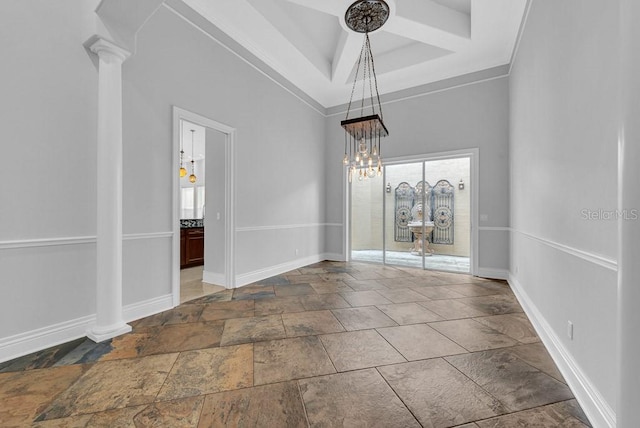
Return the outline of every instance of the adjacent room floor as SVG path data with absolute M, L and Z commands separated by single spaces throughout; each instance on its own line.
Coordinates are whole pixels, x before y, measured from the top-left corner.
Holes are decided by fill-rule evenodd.
M 203 266 L 197 266 L 195 267 L 181 269 L 180 274 L 180 302 L 184 303 L 190 300 L 221 291 L 226 289 L 225 287 L 206 283 L 202 281 L 203 277 Z
M 66 427 L 131 426 L 193 427 L 230 426 L 296 427 L 316 426 L 441 427 L 461 426 L 468 428 L 531 426 L 542 427 L 590 425 L 506 283 L 479 279 L 465 275 L 356 263 L 322 262 L 234 290 L 226 290 L 187 302 L 174 309 L 135 322 L 133 332 L 100 344 L 82 339 L 0 365 L 0 420 L 4 426 Z

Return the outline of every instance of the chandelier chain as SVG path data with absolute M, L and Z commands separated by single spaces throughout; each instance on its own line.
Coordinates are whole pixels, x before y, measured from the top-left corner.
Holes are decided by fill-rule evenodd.
M 383 115 L 381 105 L 380 97 L 378 87 L 377 78 L 375 70 L 375 63 L 373 55 L 371 51 L 370 41 L 368 44 L 371 60 L 371 64 L 374 83 L 377 100 L 379 108 L 379 114 L 381 119 L 383 120 Z M 369 38 L 367 33 L 366 36 L 368 42 Z M 372 106 L 373 104 L 373 98 L 372 100 Z M 373 92 L 372 94 L 372 99 L 373 97 Z
M 365 47 L 364 48 L 364 44 L 361 49 L 361 50 L 358 61 L 356 71 L 356 76 L 355 76 L 350 97 L 345 120 L 348 119 L 356 87 L 358 71 L 359 71 Z
M 373 96 L 373 88 L 371 76 L 373 76 L 375 80 L 375 70 L 373 66 L 373 55 L 371 49 L 369 37 L 367 32 L 366 37 L 366 42 L 369 53 L 369 57 L 370 63 L 368 64 L 369 72 L 370 99 L 371 103 L 372 114 L 376 114 Z M 376 86 L 376 94 L 377 92 L 377 84 Z M 382 114 L 379 115 L 382 117 Z
M 368 55 L 368 51 L 366 48 L 366 38 L 363 44 L 365 58 L 363 67 L 362 88 L 362 94 L 361 105 L 360 109 L 361 115 L 364 115 L 364 111 L 366 98 L 366 83 L 367 75 L 369 60 Z M 356 80 L 358 76 L 358 73 L 356 73 Z

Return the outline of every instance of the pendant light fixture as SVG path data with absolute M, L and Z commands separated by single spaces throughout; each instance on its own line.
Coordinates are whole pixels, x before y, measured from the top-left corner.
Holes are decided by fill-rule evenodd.
M 192 137 L 192 148 L 191 167 L 191 175 L 189 176 L 189 180 L 191 183 L 195 183 L 196 181 L 195 169 L 194 164 L 194 136 L 195 130 L 191 129 Z
M 382 174 L 381 138 L 389 135 L 388 130 L 384 124 L 375 70 L 375 65 L 370 42 L 369 33 L 382 27 L 389 17 L 389 7 L 384 0 L 358 0 L 347 9 L 345 16 L 346 25 L 352 30 L 365 35 L 360 55 L 358 60 L 346 116 L 341 125 L 345 132 L 345 149 L 343 164 L 348 167 L 349 183 L 356 174 L 359 180 L 370 178 Z M 351 118 L 354 94 L 359 80 L 362 80 L 362 98 L 359 109 L 360 117 Z M 358 106 L 353 109 L 358 111 Z
M 182 133 L 182 123 L 180 123 L 181 128 L 180 149 L 180 165 L 179 174 L 180 178 L 184 177 L 187 175 L 187 171 L 183 164 L 184 158 L 183 142 Z

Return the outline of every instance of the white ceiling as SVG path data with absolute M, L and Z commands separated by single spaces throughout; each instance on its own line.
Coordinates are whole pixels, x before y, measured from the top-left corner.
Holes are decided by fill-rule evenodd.
M 380 93 L 389 93 L 510 63 L 527 0 L 386 0 L 391 10 L 389 19 L 383 27 L 370 35 Z M 308 95 L 327 108 L 348 102 L 355 63 L 360 52 L 364 36 L 347 29 L 343 19 L 346 9 L 355 0 L 183 0 L 188 5 L 239 43 Z

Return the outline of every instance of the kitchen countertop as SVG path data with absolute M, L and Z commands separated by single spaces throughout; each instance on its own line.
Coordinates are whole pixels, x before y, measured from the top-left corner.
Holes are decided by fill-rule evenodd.
M 204 227 L 203 220 L 204 219 L 181 219 L 180 222 L 180 228 L 182 229 L 191 228 L 195 228 Z

